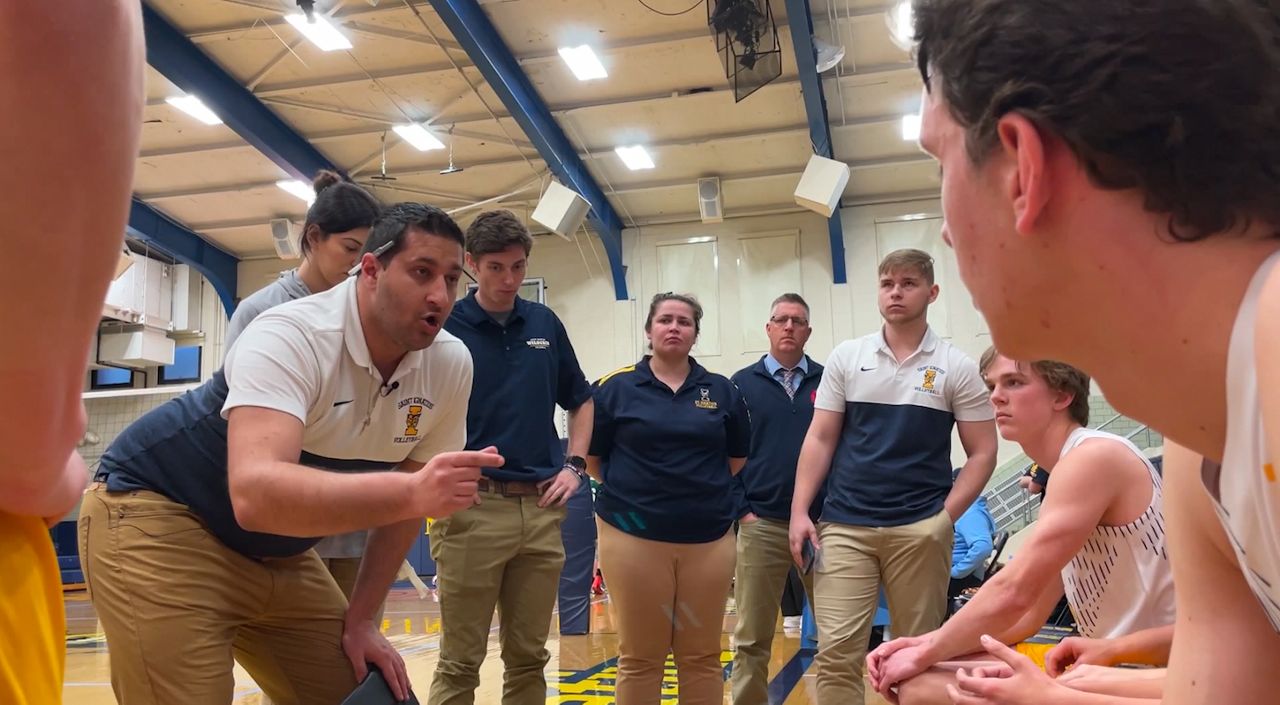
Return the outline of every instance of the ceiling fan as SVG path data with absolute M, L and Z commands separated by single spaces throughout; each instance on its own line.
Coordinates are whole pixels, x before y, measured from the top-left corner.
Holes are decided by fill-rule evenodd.
M 438 172 L 442 175 L 446 175 L 460 172 L 464 170 L 464 167 L 457 167 L 454 165 L 453 156 L 454 143 L 452 136 L 454 126 L 452 125 L 448 129 L 449 139 L 449 163 L 448 167 Z
M 384 131 L 381 136 L 381 160 L 380 171 L 378 174 L 368 177 L 370 181 L 384 182 L 397 181 L 397 177 L 387 175 L 386 146 L 386 132 Z

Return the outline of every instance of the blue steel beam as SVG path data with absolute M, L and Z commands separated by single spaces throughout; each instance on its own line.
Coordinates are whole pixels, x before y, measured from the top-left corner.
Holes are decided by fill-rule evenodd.
M 184 92 L 196 96 L 221 118 L 226 125 L 292 177 L 309 183 L 320 169 L 340 170 L 201 50 L 179 30 L 148 4 L 143 3 L 144 33 L 148 63 Z M 228 314 L 233 311 L 236 291 L 237 259 L 208 243 L 188 228 L 135 198 L 131 206 L 129 232 L 134 236 L 149 242 L 199 271 L 213 284 Z
M 813 29 L 811 12 L 808 0 L 786 0 L 788 22 L 807 116 L 812 147 L 815 153 L 826 158 L 834 158 L 824 91 L 816 66 L 817 51 L 813 39 Z M 843 284 L 847 282 L 844 241 L 839 209 L 828 220 L 828 231 L 834 284 Z
M 431 0 L 432 6 L 536 148 L 555 176 L 563 183 L 584 197 L 591 206 L 589 218 L 602 242 L 610 263 L 616 300 L 626 300 L 628 296 L 621 246 L 622 221 L 592 176 L 488 17 L 476 0 Z
M 135 197 L 132 201 L 127 229 L 129 235 L 169 254 L 179 261 L 196 269 L 213 285 L 223 304 L 226 313 L 229 317 L 234 309 L 237 286 L 237 259 L 209 243 L 192 231 Z
M 150 65 L 185 92 L 196 96 L 223 120 L 225 124 L 291 176 L 309 183 L 321 168 L 342 172 L 308 142 L 202 51 L 189 39 L 148 4 L 143 3 L 143 15 L 147 60 Z

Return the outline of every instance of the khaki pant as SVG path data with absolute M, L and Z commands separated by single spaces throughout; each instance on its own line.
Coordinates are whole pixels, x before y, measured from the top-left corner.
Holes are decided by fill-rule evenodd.
M 358 574 L 361 558 L 321 558 L 322 562 L 337 584 L 340 590 L 349 603 L 353 593 Z M 385 600 L 379 607 L 373 619 L 374 627 L 380 627 L 385 607 Z M 265 693 L 261 699 L 261 705 L 277 705 Z
M 653 541 L 632 536 L 598 519 L 601 570 L 607 583 L 619 639 L 615 705 L 653 705 L 660 701 L 667 653 L 673 654 L 677 672 L 680 705 L 719 705 L 723 700 L 723 672 L 720 659 L 724 612 L 734 568 L 735 546 L 733 531 L 710 543 L 684 544 Z
M 738 620 L 734 635 L 736 648 L 731 676 L 731 687 L 734 705 L 764 705 L 768 703 L 768 669 L 772 643 L 777 629 L 781 597 L 793 562 L 789 547 L 789 523 L 777 520 L 762 518 L 740 525 L 737 538 L 737 560 L 735 576 L 735 598 Z M 811 607 L 814 599 L 812 575 L 802 575 L 806 593 Z
M 819 705 L 861 705 L 864 701 L 863 671 L 869 636 L 881 586 L 885 589 L 890 615 L 890 628 L 894 636 L 914 636 L 939 628 L 944 617 L 949 580 L 953 534 L 953 524 L 945 510 L 932 517 L 909 525 L 890 527 L 863 527 L 824 522 L 818 526 L 822 555 L 821 566 L 816 568 L 814 613 L 819 643 L 815 664 L 817 673 L 817 698 Z
M 221 545 L 186 506 L 149 491 L 109 492 L 98 482 L 86 493 L 79 520 L 80 555 L 90 595 L 108 640 L 113 691 L 120 705 L 227 705 L 234 697 L 233 659 L 240 662 L 272 701 L 280 705 L 338 705 L 356 685 L 352 668 L 340 645 L 346 600 L 314 551 L 288 558 L 257 561 Z
M 322 563 L 333 577 L 343 595 L 349 602 L 354 590 L 362 558 L 321 558 Z M 380 627 L 386 604 L 384 600 L 374 615 L 373 621 L 375 626 Z
M 499 640 L 504 668 L 503 705 L 544 705 L 547 696 L 544 669 L 550 657 L 546 647 L 564 556 L 560 527 L 566 513 L 563 508 L 538 508 L 538 497 L 507 497 L 491 492 L 480 492 L 481 504 L 433 522 L 430 531 L 430 549 L 436 563 L 442 624 L 440 655 L 427 699 L 430 705 L 468 705 L 473 702 L 496 604 L 499 616 Z

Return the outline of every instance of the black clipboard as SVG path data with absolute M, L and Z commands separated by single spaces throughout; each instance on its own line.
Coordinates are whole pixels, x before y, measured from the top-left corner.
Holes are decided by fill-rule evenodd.
M 343 701 L 341 705 L 421 705 L 411 689 L 407 700 L 398 701 L 381 673 L 377 668 L 370 665 L 369 673 L 363 682 Z

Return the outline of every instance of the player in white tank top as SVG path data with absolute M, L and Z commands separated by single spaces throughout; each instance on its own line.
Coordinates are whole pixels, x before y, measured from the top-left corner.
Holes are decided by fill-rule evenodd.
M 1147 458 L 1130 441 L 1111 433 L 1081 427 L 1072 432 L 1064 446 L 1060 457 L 1064 457 L 1086 440 L 1102 439 L 1123 445 L 1146 465 L 1153 484 L 1151 500 L 1146 510 L 1135 521 L 1119 526 L 1100 525 L 1095 528 L 1083 547 L 1061 572 L 1064 590 L 1081 634 L 1089 638 L 1112 639 L 1146 629 L 1172 624 L 1174 620 L 1174 598 L 1173 581 L 1165 546 L 1164 522 L 1161 512 L 1163 497 L 1161 477 Z
M 1240 306 L 1230 340 L 1227 373 L 1227 437 L 1222 465 L 1206 461 L 1202 469 L 1202 479 L 1221 522 L 1229 537 L 1244 576 L 1274 628 L 1280 633 L 1280 473 L 1275 455 L 1268 455 L 1258 383 L 1255 331 L 1258 320 L 1259 299 L 1266 280 L 1280 265 L 1280 251 L 1268 258 L 1255 274 Z M 1268 389 L 1265 393 L 1276 394 L 1278 390 Z
M 980 589 L 973 599 L 941 628 L 926 635 L 896 640 L 877 649 L 867 659 L 873 686 L 887 697 L 897 685 L 902 705 L 950 703 L 944 688 L 955 680 L 953 673 L 929 667 L 981 650 L 979 637 L 985 633 L 1005 643 L 1017 643 L 1037 633 L 1065 591 L 1084 636 L 1109 639 L 1140 631 L 1163 629 L 1170 640 L 1175 606 L 1171 570 L 1165 550 L 1162 479 L 1142 453 L 1122 437 L 1087 429 L 1090 380 L 1082 371 L 1058 362 L 1017 363 L 992 351 L 983 356 L 981 370 L 990 390 L 1001 436 L 1019 443 L 1030 458 L 1051 471 L 1051 480 L 1036 527 L 1015 558 Z

